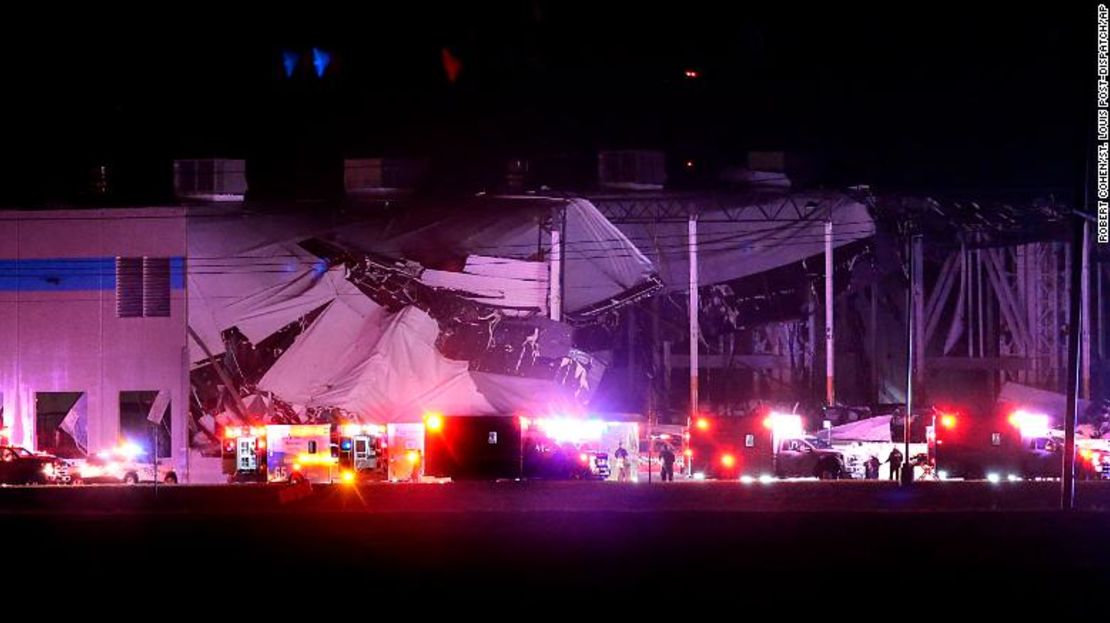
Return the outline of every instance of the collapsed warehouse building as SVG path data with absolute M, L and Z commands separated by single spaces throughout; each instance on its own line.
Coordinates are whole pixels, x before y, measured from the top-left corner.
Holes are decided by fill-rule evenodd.
M 173 462 L 184 479 L 203 480 L 220 447 L 220 427 L 246 423 L 416 423 L 427 410 L 457 413 L 632 414 L 660 424 L 683 424 L 696 409 L 724 415 L 743 413 L 762 400 L 819 411 L 822 405 L 896 403 L 904 401 L 907 286 L 921 292 L 916 369 L 928 401 L 972 393 L 982 402 L 1027 388 L 1060 393 L 1066 336 L 1061 328 L 1071 296 L 1064 276 L 1074 258 L 1066 239 L 1068 206 L 1051 199 L 978 200 L 874 195 L 862 187 L 847 192 L 747 186 L 729 190 L 608 189 L 596 192 L 438 197 L 407 193 L 353 196 L 342 202 L 256 203 L 239 194 L 200 197 L 179 207 L 129 210 L 12 212 L 6 222 L 5 288 L 9 353 L 3 368 L 3 436 L 13 443 L 60 454 L 84 454 L 113 445 L 151 421 L 162 427 L 156 452 Z M 1084 396 L 1095 409 L 1104 390 L 1106 258 L 1094 251 L 1083 254 L 1088 312 L 1083 332 Z M 912 231 L 924 235 L 924 244 L 909 244 Z M 921 271 L 906 270 L 914 254 Z

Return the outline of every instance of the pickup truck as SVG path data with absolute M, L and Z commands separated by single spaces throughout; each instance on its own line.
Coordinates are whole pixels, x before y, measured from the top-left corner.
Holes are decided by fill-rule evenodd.
M 56 456 L 45 454 L 34 454 L 24 448 L 16 446 L 0 446 L 0 484 L 9 485 L 36 484 L 54 484 L 57 480 L 57 476 L 60 471 L 61 462 Z

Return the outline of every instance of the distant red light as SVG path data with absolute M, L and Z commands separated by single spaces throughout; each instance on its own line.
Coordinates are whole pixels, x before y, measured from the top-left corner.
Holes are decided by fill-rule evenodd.
M 735 457 L 730 454 L 726 454 L 721 457 L 721 464 L 726 468 L 732 468 L 735 464 Z
M 704 431 L 709 429 L 710 425 L 708 420 L 704 418 L 699 418 L 696 423 L 696 427 L 700 430 Z
M 946 414 L 941 417 L 941 424 L 944 428 L 951 429 L 956 426 L 957 420 L 955 416 L 950 414 Z
M 684 72 L 684 76 L 688 79 L 697 79 L 700 75 L 698 71 L 694 69 L 685 69 Z

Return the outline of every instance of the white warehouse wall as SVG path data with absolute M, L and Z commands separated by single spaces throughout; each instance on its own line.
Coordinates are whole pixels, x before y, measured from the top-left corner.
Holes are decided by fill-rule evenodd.
M 92 453 L 119 443 L 119 392 L 170 390 L 172 433 L 172 460 L 182 480 L 186 478 L 187 445 L 188 369 L 186 359 L 186 301 L 183 270 L 186 251 L 186 222 L 184 209 L 161 208 L 0 212 L 0 390 L 3 394 L 4 425 L 14 444 L 35 449 L 35 392 L 86 392 L 89 449 Z M 117 318 L 114 264 L 116 257 L 171 257 L 170 317 Z

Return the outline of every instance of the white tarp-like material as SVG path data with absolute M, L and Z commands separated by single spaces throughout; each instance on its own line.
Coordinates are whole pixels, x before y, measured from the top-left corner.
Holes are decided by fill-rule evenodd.
M 360 293 L 356 296 L 339 298 L 331 303 L 302 334 L 298 336 L 291 347 L 274 364 L 260 381 L 260 387 L 293 404 L 312 406 L 318 406 L 316 398 L 331 391 L 336 385 L 354 374 L 354 370 L 370 357 L 381 336 L 388 318 L 386 311 Z
M 507 258 L 473 255 L 468 257 L 462 272 L 427 269 L 421 275 L 421 281 L 428 286 L 453 290 L 462 296 L 484 305 L 508 308 L 534 309 L 547 313 L 548 281 L 548 265 L 543 262 L 532 262 Z
M 1066 395 L 1059 393 L 1040 389 L 1013 382 L 1008 382 L 1003 385 L 996 403 L 1015 409 L 1018 408 L 1047 414 L 1054 423 L 1059 424 L 1065 421 L 1066 401 Z M 1077 409 L 1081 415 L 1088 409 L 1090 402 L 1085 400 L 1077 400 Z
M 189 325 L 214 355 L 223 352 L 222 332 L 236 326 L 252 342 L 257 343 L 288 324 L 343 294 L 362 295 L 345 279 L 342 268 L 329 270 L 322 261 L 298 246 L 297 242 L 326 229 L 312 218 L 304 216 L 254 215 L 232 208 L 190 214 L 188 226 L 188 271 Z M 190 360 L 195 363 L 207 357 L 195 339 L 190 341 Z
M 891 442 L 891 416 L 878 416 L 834 427 L 818 436 L 824 440 L 827 434 L 833 443 L 858 442 Z
M 336 302 L 329 307 L 262 378 L 258 387 L 299 405 L 340 408 L 358 417 L 360 421 L 378 423 L 420 422 L 426 412 L 493 414 L 502 412 L 492 406 L 478 390 L 465 362 L 448 360 L 434 347 L 439 326 L 424 311 L 411 307 L 390 315 L 379 307 L 358 309 Z

